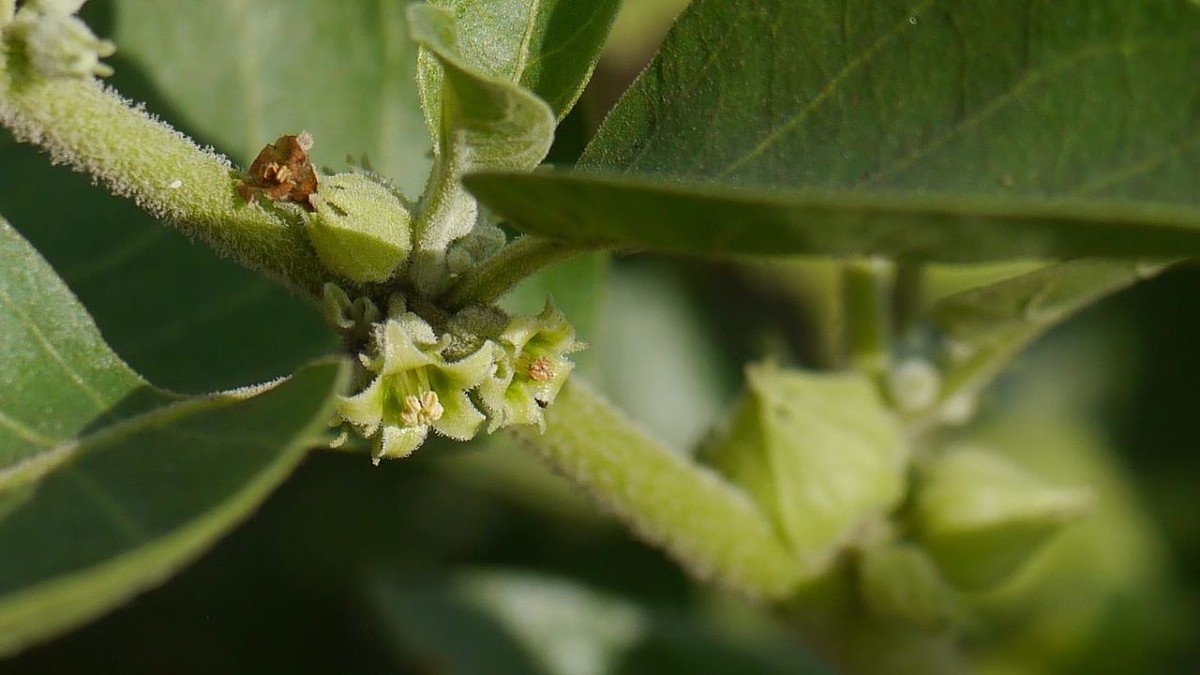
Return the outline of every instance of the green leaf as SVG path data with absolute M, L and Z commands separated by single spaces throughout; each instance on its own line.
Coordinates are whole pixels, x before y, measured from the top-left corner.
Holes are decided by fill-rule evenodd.
M 426 5 L 411 5 L 408 11 L 411 35 L 436 60 L 441 75 L 422 70 L 422 91 L 439 88 L 440 94 L 423 102 L 426 109 L 441 117 L 435 128 L 435 151 L 447 157 L 447 162 L 460 173 L 472 167 L 525 170 L 533 167 L 545 157 L 553 138 L 555 118 L 547 104 L 525 88 L 509 79 L 487 72 L 463 51 L 462 43 L 467 33 L 449 10 Z
M 432 0 L 429 4 L 452 11 L 457 26 L 458 48 L 463 60 L 488 75 L 514 83 L 536 94 L 551 106 L 559 122 L 564 118 L 581 95 L 595 65 L 621 3 L 615 0 Z M 435 137 L 440 131 L 440 76 L 434 59 L 420 58 L 419 73 L 429 129 Z
M 423 184 L 429 166 L 428 147 L 414 76 L 418 51 L 409 39 L 402 1 L 334 2 L 319 0 L 224 0 L 176 5 L 147 0 L 112 0 L 113 24 L 111 35 L 126 61 L 116 60 L 117 73 L 133 66 L 166 100 L 166 112 L 178 112 L 179 122 L 245 164 L 281 134 L 309 130 L 317 141 L 312 152 L 316 165 L 341 166 L 349 154 L 357 159 L 365 153 L 376 170 L 392 178 L 404 190 L 414 195 Z
M 89 317 L 52 270 L 7 223 L 0 222 L 0 360 L 5 365 L 0 384 L 0 654 L 8 654 L 28 644 L 72 628 L 157 583 L 190 560 L 243 517 L 299 462 L 310 443 L 319 437 L 346 376 L 344 366 L 331 362 L 306 369 L 289 381 L 260 393 L 247 391 L 181 401 L 146 384 L 107 348 Z
M 1194 255 L 1200 222 L 1195 186 L 1200 180 L 1200 142 L 1193 113 L 1200 83 L 1192 74 L 1200 62 L 1200 6 L 1181 0 L 1131 5 L 1121 0 L 1070 0 L 1026 6 L 937 0 L 891 3 L 839 0 L 739 2 L 696 0 L 673 28 L 658 56 L 609 115 L 579 164 L 582 168 L 656 177 L 652 185 L 537 177 L 491 177 L 469 183 L 483 199 L 530 230 L 587 244 L 644 247 L 683 253 L 770 252 L 890 253 L 962 261 L 1038 255 L 1068 256 L 1110 252 Z M 770 192 L 740 194 L 672 186 L 681 182 L 769 189 L 793 195 L 769 200 Z M 845 231 L 831 241 L 796 236 L 798 231 Z M 565 216 L 584 217 L 578 233 L 566 227 Z M 905 236 L 901 226 L 917 225 L 928 217 L 935 221 Z M 517 205 L 511 194 L 521 191 L 525 202 Z M 700 244 L 683 244 L 699 232 Z M 1146 240 L 1132 251 L 1124 244 Z
M 748 393 L 735 412 L 727 430 L 705 452 L 707 460 L 724 475 L 752 495 L 800 559 L 805 577 L 820 574 L 833 562 L 837 554 L 872 523 L 877 522 L 904 497 L 909 453 L 895 418 L 884 406 L 874 385 L 860 373 L 816 374 L 763 366 L 747 369 Z
M 326 362 L 301 371 L 286 382 L 256 396 L 246 392 L 191 400 L 159 408 L 115 425 L 99 424 L 76 440 L 63 443 L 0 474 L 0 504 L 5 504 L 0 535 L 0 654 L 6 654 L 74 627 L 122 603 L 135 594 L 162 581 L 214 543 L 219 536 L 242 520 L 289 474 L 324 428 L 347 372 L 338 362 Z
M 1016 258 L 1097 255 L 1145 256 L 1200 255 L 1200 209 L 1179 206 L 1081 201 L 1013 200 L 992 196 L 962 196 L 923 194 L 772 190 L 666 182 L 661 179 L 575 172 L 483 173 L 465 176 L 464 183 L 480 200 L 527 232 L 566 241 L 588 248 L 622 248 L 715 258 L 743 255 L 852 255 L 873 254 L 951 262 L 993 261 Z
M 429 294 L 443 291 L 449 276 L 444 254 L 450 243 L 471 233 L 478 220 L 478 205 L 462 186 L 459 178 L 471 169 L 490 168 L 524 171 L 536 166 L 546 155 L 552 143 L 556 120 L 548 105 L 531 92 L 511 80 L 489 74 L 459 51 L 462 34 L 452 11 L 431 5 L 413 4 L 407 12 L 412 38 L 422 47 L 423 59 L 436 60 L 436 68 L 423 68 L 418 72 L 423 93 L 435 88 L 439 96 L 421 101 L 434 127 L 434 168 L 419 208 L 414 230 L 416 237 L 411 276 L 418 288 Z
M 943 407 L 967 401 L 1002 371 L 1003 367 L 1039 336 L 1083 309 L 1105 297 L 1161 272 L 1169 263 L 1148 261 L 1128 262 L 1104 260 L 1080 260 L 1045 266 L 1030 272 L 944 298 L 931 307 L 932 318 L 947 338 L 950 360 L 940 398 Z
M 0 472 L 10 471 L 15 465 L 45 453 L 95 424 L 113 424 L 126 415 L 150 405 L 167 403 L 172 397 L 153 391 L 107 348 L 94 324 L 47 264 L 6 221 L 0 220 L 0 365 Z

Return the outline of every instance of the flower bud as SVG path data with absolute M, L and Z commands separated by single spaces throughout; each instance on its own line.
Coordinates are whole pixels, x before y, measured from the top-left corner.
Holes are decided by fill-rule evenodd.
M 74 15 L 83 4 L 83 0 L 29 0 L 16 14 L 11 24 L 5 29 L 31 73 L 44 77 L 86 78 L 112 75 L 113 69 L 99 60 L 115 53 L 115 45 L 110 41 L 97 38 L 90 28 Z
M 731 481 L 747 490 L 758 502 L 766 515 L 772 518 L 810 574 L 818 574 L 849 544 L 896 505 L 903 496 L 909 453 L 895 418 L 883 405 L 873 384 L 859 373 L 819 374 L 760 366 L 747 369 L 748 390 L 724 436 L 705 450 L 708 461 Z
M 386 187 L 362 173 L 344 173 L 322 179 L 315 193 L 309 196 L 309 201 L 315 211 L 308 219 L 308 234 L 319 258 L 332 271 L 355 282 L 364 283 L 385 281 L 407 260 L 411 247 L 411 216 L 399 199 Z
M 1056 487 L 991 453 L 976 449 L 960 449 L 939 457 L 928 468 L 918 489 L 915 513 L 918 536 L 949 580 L 962 590 L 981 591 L 993 589 L 1008 579 L 1067 524 L 1080 518 L 1090 505 L 1090 495 L 1086 490 Z
M 365 340 L 382 317 L 380 310 L 369 298 L 360 297 L 352 301 L 343 289 L 335 284 L 326 282 L 322 289 L 322 310 L 328 324 L 340 334 L 357 342 Z

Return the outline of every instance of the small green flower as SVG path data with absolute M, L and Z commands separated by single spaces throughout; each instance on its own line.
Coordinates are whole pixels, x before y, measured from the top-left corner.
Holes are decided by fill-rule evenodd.
M 112 75 L 113 69 L 99 60 L 112 55 L 116 48 L 112 42 L 97 38 L 89 27 L 74 15 L 86 0 L 30 0 L 17 12 L 10 25 L 5 26 L 5 40 L 18 47 L 17 52 L 23 57 L 30 72 L 42 77 L 86 78 Z
M 542 313 L 535 317 L 518 317 L 512 320 L 496 339 L 503 351 L 503 358 L 499 359 L 494 374 L 479 386 L 478 395 L 489 417 L 489 432 L 513 424 L 535 424 L 542 430 L 545 424 L 543 409 L 551 404 L 573 368 L 573 364 L 566 356 L 587 346 L 575 339 L 574 329 L 563 314 L 548 300 Z
M 448 336 L 437 337 L 427 322 L 411 312 L 399 312 L 377 327 L 374 338 L 375 356 L 360 355 L 363 367 L 375 376 L 360 393 L 343 399 L 339 411 L 344 420 L 354 425 L 365 438 L 376 438 L 377 446 L 373 456 L 376 463 L 383 457 L 406 457 L 423 443 L 431 428 L 442 435 L 458 440 L 467 440 L 473 437 L 484 417 L 470 401 L 467 392 L 480 384 L 493 369 L 494 345 L 486 343 L 475 353 L 454 362 L 446 362 L 443 352 L 450 341 Z

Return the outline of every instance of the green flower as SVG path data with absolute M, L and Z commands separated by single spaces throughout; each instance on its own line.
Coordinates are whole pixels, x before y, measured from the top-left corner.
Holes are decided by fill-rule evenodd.
M 113 69 L 99 60 L 113 54 L 116 48 L 112 42 L 97 38 L 83 22 L 74 16 L 86 0 L 29 0 L 16 14 L 10 25 L 5 27 L 10 44 L 16 45 L 32 73 L 49 78 L 86 78 L 112 75 Z
M 575 340 L 574 329 L 563 314 L 548 300 L 542 313 L 536 317 L 519 317 L 512 320 L 496 339 L 503 351 L 503 358 L 499 359 L 494 373 L 479 386 L 478 396 L 489 416 L 489 432 L 513 424 L 535 424 L 542 430 L 545 424 L 543 409 L 550 406 L 574 365 L 566 356 L 587 346 Z
M 342 400 L 339 411 L 343 419 L 355 426 L 365 438 L 375 438 L 377 444 L 373 457 L 376 464 L 382 457 L 405 457 L 417 449 L 425 440 L 431 428 L 442 435 L 458 440 L 468 440 L 473 437 L 484 417 L 470 401 L 467 392 L 480 384 L 493 369 L 494 345 L 486 343 L 472 355 L 449 363 L 442 354 L 450 341 L 448 335 L 438 339 L 429 324 L 413 313 L 399 312 L 376 328 L 374 356 L 360 355 L 363 366 L 375 376 L 360 393 Z

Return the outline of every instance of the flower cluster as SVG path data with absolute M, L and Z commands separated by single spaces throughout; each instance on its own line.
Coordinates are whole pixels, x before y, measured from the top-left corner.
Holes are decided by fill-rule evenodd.
M 472 438 L 486 419 L 489 432 L 513 424 L 545 425 L 543 409 L 551 403 L 574 365 L 565 356 L 582 348 L 567 320 L 549 302 L 539 316 L 510 318 L 493 308 L 471 308 L 442 322 L 442 332 L 409 308 L 401 296 L 394 297 L 385 320 L 374 323 L 366 352 L 360 355 L 360 391 L 343 399 L 339 409 L 341 419 L 374 444 L 373 459 L 408 456 L 424 442 L 431 430 L 458 441 Z M 353 307 L 344 294 L 328 292 L 329 301 L 346 311 Z M 343 328 L 350 330 L 353 320 L 349 313 L 343 313 Z M 357 321 L 378 315 L 370 311 L 357 311 Z

